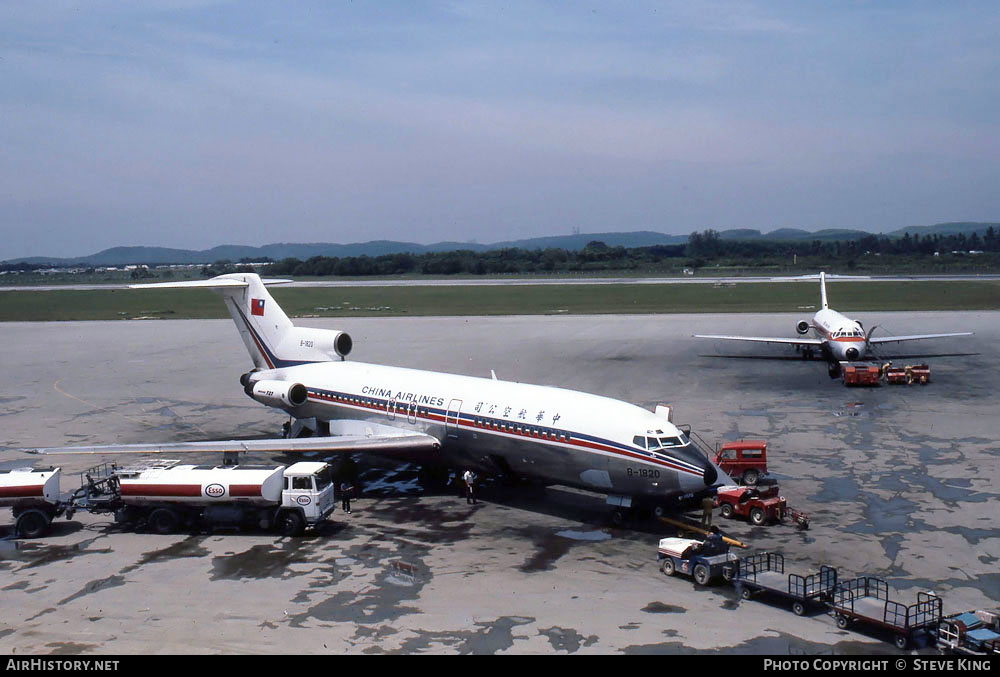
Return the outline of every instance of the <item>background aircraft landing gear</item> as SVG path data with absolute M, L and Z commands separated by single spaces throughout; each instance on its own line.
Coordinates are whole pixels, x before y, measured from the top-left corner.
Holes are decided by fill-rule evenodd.
M 841 372 L 839 364 L 835 363 L 830 365 L 828 370 L 828 374 L 831 379 L 835 379 L 839 377 Z

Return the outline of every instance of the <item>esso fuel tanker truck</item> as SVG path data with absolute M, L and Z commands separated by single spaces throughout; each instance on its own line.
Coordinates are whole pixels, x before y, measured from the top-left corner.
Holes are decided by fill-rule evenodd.
M 117 522 L 144 525 L 155 533 L 168 534 L 183 528 L 210 528 L 224 526 L 275 529 L 283 535 L 294 536 L 325 521 L 334 509 L 334 490 L 329 465 L 321 462 L 301 462 L 288 466 L 248 465 L 185 465 L 175 461 L 162 461 L 150 465 L 125 468 L 99 466 L 85 474 L 86 480 L 71 498 L 71 505 L 97 514 L 113 513 Z
M 47 534 L 54 519 L 64 514 L 70 518 L 74 512 L 67 502 L 62 500 L 60 489 L 60 468 L 33 468 L 28 467 L 0 471 L 0 507 L 11 507 L 15 523 L 15 535 L 26 538 L 37 538 Z

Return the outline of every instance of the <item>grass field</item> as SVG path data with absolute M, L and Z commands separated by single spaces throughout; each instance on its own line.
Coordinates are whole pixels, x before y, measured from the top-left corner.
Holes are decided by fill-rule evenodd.
M 270 291 L 289 315 L 302 317 L 464 315 L 656 313 L 739 312 L 810 312 L 819 304 L 819 285 L 811 282 L 759 283 L 715 287 L 707 284 L 622 284 L 608 285 L 466 286 L 318 288 L 273 287 Z M 0 321 L 49 321 L 129 319 L 141 317 L 175 319 L 228 317 L 219 296 L 206 290 L 109 290 L 0 291 Z M 933 282 L 840 282 L 827 282 L 830 306 L 845 312 L 907 310 L 1000 310 L 1000 282 L 937 281 Z

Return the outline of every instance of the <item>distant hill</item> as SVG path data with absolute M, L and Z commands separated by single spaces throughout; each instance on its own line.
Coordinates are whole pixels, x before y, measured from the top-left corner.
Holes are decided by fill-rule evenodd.
M 317 256 L 331 257 L 368 256 L 372 257 L 397 253 L 420 253 L 462 250 L 483 251 L 507 248 L 534 249 L 556 248 L 579 252 L 591 241 L 600 241 L 609 246 L 635 247 L 685 244 L 689 235 L 671 235 L 649 231 L 631 232 L 595 233 L 545 237 L 481 244 L 475 243 L 443 242 L 427 245 L 414 243 L 383 240 L 347 244 L 325 243 L 274 243 L 258 247 L 241 245 L 223 245 L 200 251 L 147 246 L 115 247 L 90 255 L 76 258 L 28 257 L 1 262 L 6 263 L 50 264 L 57 266 L 81 265 L 92 266 L 120 266 L 130 264 L 206 264 L 222 260 L 229 261 L 296 258 L 302 260 Z M 814 232 L 791 228 L 781 228 L 765 234 L 755 229 L 733 229 L 720 232 L 720 237 L 724 239 L 799 240 L 850 240 L 873 234 L 864 231 L 845 229 L 826 229 Z M 953 222 L 924 226 L 912 226 L 885 233 L 889 237 L 901 237 L 908 232 L 912 235 L 946 235 L 984 233 L 990 227 L 1000 231 L 1000 223 Z
M 720 232 L 720 238 L 731 240 L 780 240 L 784 241 L 793 240 L 819 240 L 823 241 L 838 240 L 849 240 L 856 239 L 871 234 L 864 231 L 844 229 L 826 229 L 818 231 L 809 231 L 791 228 L 781 228 L 765 234 L 758 230 L 752 229 L 740 229 L 728 230 Z
M 314 256 L 343 257 L 368 255 L 372 257 L 397 253 L 421 253 L 463 250 L 482 251 L 506 248 L 538 249 L 557 248 L 575 251 L 583 249 L 589 242 L 597 240 L 611 246 L 637 247 L 664 244 L 682 244 L 687 242 L 687 235 L 679 236 L 645 231 L 618 233 L 597 233 L 524 239 L 486 244 L 451 242 L 442 242 L 428 245 L 384 240 L 347 244 L 323 243 L 275 243 L 257 247 L 237 245 L 223 245 L 200 251 L 143 246 L 110 248 L 88 256 L 73 258 L 35 257 L 15 259 L 3 263 L 20 263 L 65 265 L 118 266 L 130 264 L 206 264 L 221 260 L 238 261 L 242 259 L 259 260 L 265 258 L 276 260 L 287 258 L 307 259 Z
M 908 226 L 886 234 L 891 237 L 901 237 L 905 234 L 925 236 L 923 235 L 956 235 L 961 234 L 970 235 L 974 232 L 982 236 L 991 226 L 996 231 L 1000 231 L 1000 223 L 960 222 L 951 222 L 925 226 Z

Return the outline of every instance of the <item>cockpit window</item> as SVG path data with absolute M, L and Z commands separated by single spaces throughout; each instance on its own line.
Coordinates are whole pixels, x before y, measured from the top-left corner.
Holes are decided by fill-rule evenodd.
M 633 444 L 649 450 L 655 450 L 667 448 L 680 447 L 687 445 L 689 441 L 684 434 L 678 436 L 660 437 L 661 438 L 651 437 L 635 436 L 633 439 Z

